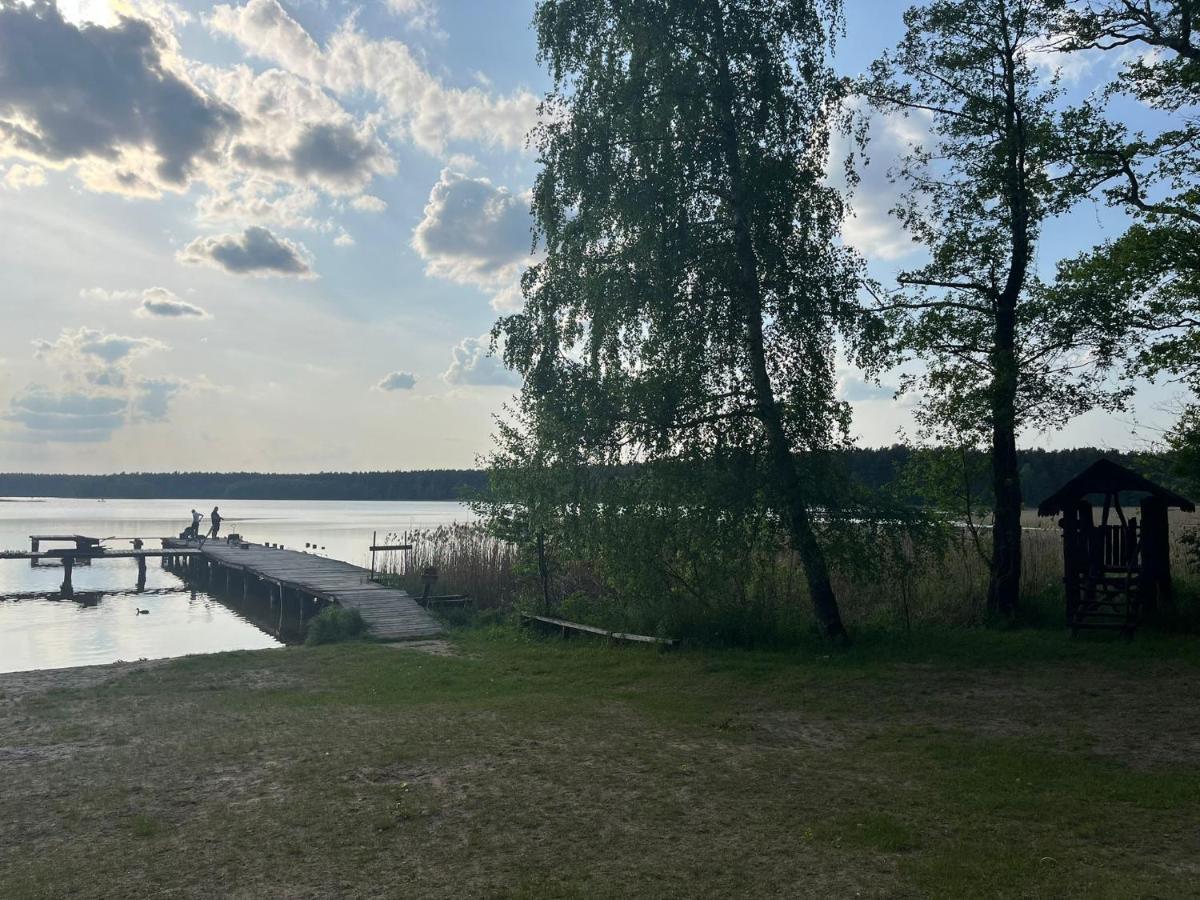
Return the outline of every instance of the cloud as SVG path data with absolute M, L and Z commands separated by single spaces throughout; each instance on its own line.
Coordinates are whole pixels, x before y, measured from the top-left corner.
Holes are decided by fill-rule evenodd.
M 356 126 L 348 122 L 317 122 L 304 125 L 283 153 L 241 142 L 233 150 L 233 159 L 242 166 L 316 185 L 331 193 L 358 193 L 378 174 L 393 174 L 396 166 L 386 148 L 374 135 L 369 126 Z
M 413 231 L 412 246 L 426 263 L 426 274 L 495 291 L 511 283 L 531 259 L 531 220 L 529 195 L 515 195 L 506 188 L 494 186 L 487 178 L 474 178 L 444 169 L 432 189 L 421 221 Z
M 524 299 L 520 282 L 515 281 L 495 293 L 490 302 L 491 308 L 500 313 L 510 313 L 519 311 L 523 307 Z
M 403 371 L 395 371 L 388 374 L 375 385 L 376 390 L 389 392 L 394 391 L 406 391 L 411 390 L 415 387 L 416 379 L 414 373 Z
M 419 147 L 440 155 L 451 141 L 468 141 L 519 149 L 536 117 L 538 97 L 524 90 L 500 97 L 480 88 L 449 88 L 427 71 L 407 45 L 395 39 L 374 40 L 357 29 L 352 16 L 321 47 L 277 0 L 251 0 L 242 6 L 216 5 L 207 21 L 213 31 L 233 38 L 247 51 L 342 96 L 372 95 L 380 101 L 398 132 L 406 135 Z M 408 12 L 428 4 L 404 2 Z
M 4 419 L 22 426 L 24 433 L 20 436 L 26 440 L 73 443 L 106 441 L 126 422 L 128 402 L 124 397 L 73 390 L 55 391 L 39 385 L 31 385 L 10 399 L 8 411 Z
M 213 159 L 241 120 L 235 110 L 198 90 L 185 75 L 168 64 L 172 43 L 157 23 L 135 18 L 121 18 L 111 26 L 66 21 L 54 3 L 49 0 L 6 2 L 0 5 L 0 131 L 0 154 L 22 156 L 54 167 L 77 163 L 84 182 L 94 189 L 136 194 L 159 194 L 163 188 L 182 190 L 203 161 Z
M 383 213 L 388 207 L 387 203 L 378 197 L 365 194 L 354 198 L 351 202 L 351 206 L 355 209 L 361 212 L 376 213 Z
M 452 363 L 442 377 L 448 384 L 468 386 L 500 386 L 513 387 L 521 385 L 521 379 L 518 373 L 505 368 L 501 360 L 490 354 L 490 338 L 486 335 L 477 338 L 469 337 L 462 340 L 452 351 Z
M 352 235 L 347 232 L 343 231 L 334 238 L 333 243 L 335 246 L 343 248 L 354 246 L 356 242 Z
M 409 26 L 414 29 L 439 33 L 437 26 L 437 8 L 432 0 L 387 0 L 387 6 L 394 13 L 404 19 Z
M 231 274 L 257 276 L 287 276 L 303 278 L 315 277 L 308 259 L 308 254 L 303 246 L 277 236 L 264 227 L 252 226 L 245 229 L 241 235 L 227 234 L 195 238 L 178 255 L 179 260 L 188 264 L 206 264 L 221 268 Z
M 1048 79 L 1059 78 L 1062 82 L 1075 83 L 1081 80 L 1103 57 L 1104 51 L 1094 50 L 1084 50 L 1064 52 L 1056 48 L 1068 40 L 1069 36 L 1062 34 L 1053 34 L 1034 44 L 1025 45 L 1024 52 L 1026 62 L 1042 72 L 1043 76 Z
M 849 402 L 857 402 L 877 400 L 893 400 L 898 389 L 891 386 L 876 384 L 866 380 L 859 376 L 847 371 L 839 375 L 837 385 L 837 395 L 841 400 Z
M 133 361 L 147 352 L 167 349 L 165 345 L 151 339 L 122 336 L 84 327 L 75 330 L 64 329 L 55 341 L 35 341 L 35 356 L 53 366 L 62 382 L 57 388 L 31 383 L 12 397 L 7 411 L 0 418 L 21 427 L 9 435 L 23 441 L 67 443 L 108 441 L 115 431 L 127 424 L 162 421 L 167 418 L 171 399 L 186 386 L 182 382 L 165 378 L 142 378 L 130 371 Z
M 129 402 L 129 413 L 131 422 L 156 422 L 165 421 L 168 417 L 170 401 L 184 387 L 184 383 L 171 379 L 142 379 L 136 385 Z
M 155 339 L 125 336 L 104 332 L 86 327 L 81 327 L 76 330 L 64 329 L 54 342 L 41 339 L 34 341 L 35 357 L 41 359 L 62 364 L 80 363 L 87 366 L 109 366 L 126 363 L 136 357 L 157 350 L 169 349 L 165 345 Z
M 928 139 L 929 115 L 919 111 L 911 115 L 871 113 L 869 120 L 871 140 L 866 152 L 869 163 L 858 159 L 857 168 L 860 180 L 850 199 L 851 213 L 842 224 L 843 240 L 869 259 L 880 260 L 897 260 L 920 250 L 892 213 L 900 198 L 903 187 L 893 182 L 890 172 L 905 156 Z M 830 156 L 830 179 L 840 187 L 845 187 L 842 173 L 836 170 L 844 161 L 851 145 L 843 134 L 833 141 Z
M 142 290 L 117 290 L 98 287 L 81 289 L 79 296 L 88 302 L 106 303 L 140 301 L 138 306 L 134 308 L 134 315 L 143 318 L 171 318 L 176 317 L 189 318 L 208 318 L 209 314 L 200 307 L 182 300 L 170 290 L 162 287 L 152 287 Z M 39 343 L 49 346 L 46 341 Z
M 79 298 L 94 302 L 104 302 L 125 301 L 137 299 L 141 296 L 141 292 L 134 290 L 111 290 L 98 287 L 81 289 Z
M 30 187 L 37 187 L 45 184 L 46 180 L 45 171 L 40 165 L 32 165 L 12 164 L 4 174 L 2 182 L 5 187 L 11 190 L 20 190 Z
M 331 221 L 319 219 L 314 215 L 319 203 L 317 191 L 307 188 L 299 188 L 260 174 L 233 181 L 199 199 L 197 207 L 201 220 L 213 223 L 227 222 L 242 225 L 249 222 L 289 229 L 328 231 L 335 227 Z
M 200 307 L 181 299 L 168 289 L 153 286 L 143 291 L 141 304 L 135 309 L 135 315 L 142 318 L 209 318 L 209 314 Z

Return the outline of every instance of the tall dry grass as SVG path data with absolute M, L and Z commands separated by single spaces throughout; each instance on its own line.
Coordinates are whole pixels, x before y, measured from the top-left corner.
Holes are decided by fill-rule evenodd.
M 382 580 L 418 595 L 424 591 L 423 573 L 432 569 L 438 576 L 431 589 L 432 594 L 466 594 L 477 608 L 510 608 L 516 601 L 525 581 L 518 574 L 518 548 L 495 538 L 480 524 L 454 524 L 425 529 L 418 529 L 389 533 L 383 542 L 387 544 L 411 544 L 411 551 L 388 551 L 377 558 L 377 569 Z
M 797 558 L 791 553 L 761 552 L 735 566 L 707 568 L 704 560 L 692 560 L 686 577 L 667 564 L 642 582 L 643 588 L 634 596 L 619 596 L 595 565 L 585 560 L 555 560 L 549 587 L 552 604 L 558 613 L 600 625 L 730 643 L 787 642 L 789 635 L 812 628 L 805 580 Z M 833 582 L 846 620 L 854 627 L 974 626 L 986 621 L 987 564 L 968 530 L 955 530 L 937 553 L 925 552 L 902 542 L 901 551 L 880 549 L 868 563 L 862 558 L 838 560 L 832 567 Z M 542 585 L 530 552 L 495 538 L 481 524 L 461 524 L 389 534 L 386 543 L 411 543 L 414 550 L 383 555 L 378 568 L 386 580 L 418 595 L 423 589 L 422 573 L 432 567 L 439 572 L 433 594 L 468 594 L 479 609 L 543 608 Z M 1062 572 L 1061 539 L 1056 520 L 1024 514 L 1022 593 L 1030 618 L 1051 623 L 1062 617 Z M 1171 518 L 1173 571 L 1185 597 L 1200 596 L 1200 574 L 1182 539 L 1188 528 L 1200 527 L 1200 516 L 1175 513 Z M 990 535 L 985 529 L 977 536 L 986 552 Z

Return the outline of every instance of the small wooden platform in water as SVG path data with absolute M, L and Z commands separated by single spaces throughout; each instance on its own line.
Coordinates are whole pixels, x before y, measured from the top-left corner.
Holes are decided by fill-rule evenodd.
M 220 540 L 206 541 L 203 545 L 191 540 L 165 539 L 163 548 L 198 549 L 202 558 L 211 564 L 271 583 L 280 588 L 357 610 L 367 624 L 373 637 L 385 640 L 408 640 L 425 639 L 441 635 L 443 627 L 405 591 L 382 586 L 369 580 L 369 570 L 337 560 L 297 551 L 268 547 L 260 544 L 232 545 Z

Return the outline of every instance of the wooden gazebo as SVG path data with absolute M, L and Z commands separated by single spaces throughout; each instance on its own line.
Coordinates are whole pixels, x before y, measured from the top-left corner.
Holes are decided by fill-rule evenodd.
M 1110 460 L 1102 458 L 1065 484 L 1038 506 L 1039 516 L 1063 515 L 1059 522 L 1062 531 L 1067 622 L 1073 634 L 1083 629 L 1117 629 L 1130 636 L 1143 617 L 1169 602 L 1171 588 L 1168 517 L 1170 507 L 1193 512 L 1196 506 L 1190 500 Z M 1140 517 L 1128 516 L 1121 503 L 1136 500 L 1140 509 Z M 1102 498 L 1102 512 L 1097 523 L 1091 498 Z

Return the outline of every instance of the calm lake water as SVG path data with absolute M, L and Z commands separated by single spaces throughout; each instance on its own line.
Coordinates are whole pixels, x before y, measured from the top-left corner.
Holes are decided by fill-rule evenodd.
M 267 615 L 225 597 L 188 586 L 180 577 L 149 559 L 145 591 L 136 592 L 136 561 L 113 559 L 74 568 L 75 600 L 57 597 L 63 570 L 55 564 L 31 567 L 28 561 L 0 560 L 0 673 L 281 646 Z M 28 551 L 30 534 L 79 534 L 103 538 L 156 538 L 178 534 L 189 522 L 192 505 L 206 515 L 218 504 L 225 519 L 221 534 L 237 532 L 250 541 L 280 543 L 289 548 L 304 549 L 305 544 L 315 545 L 319 554 L 367 566 L 373 531 L 382 540 L 387 533 L 472 520 L 471 510 L 455 502 L 250 501 L 106 500 L 50 499 L 0 501 L 0 549 Z M 110 548 L 129 548 L 128 541 L 110 541 Z M 156 539 L 146 545 L 157 550 Z

